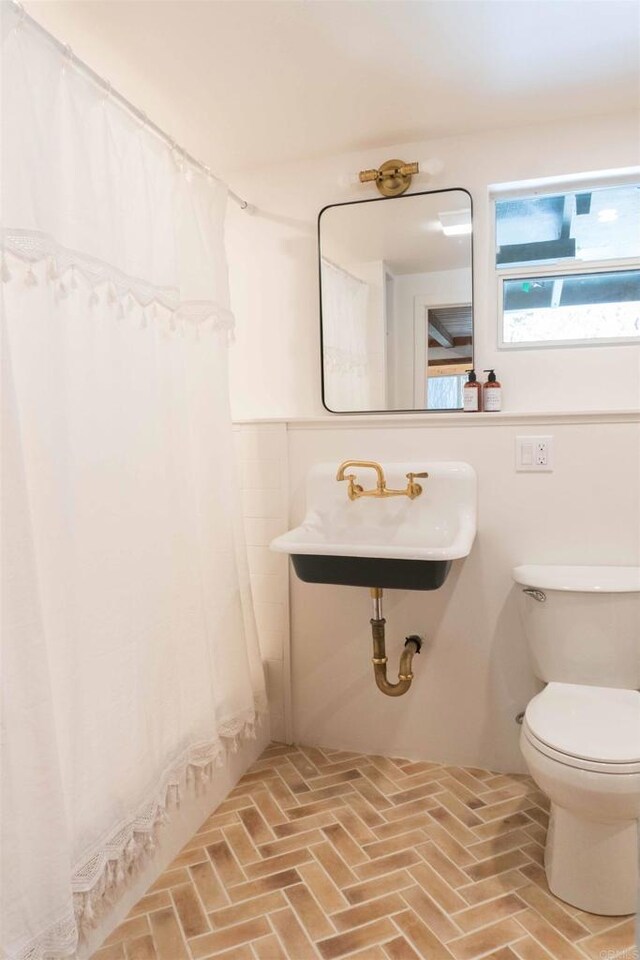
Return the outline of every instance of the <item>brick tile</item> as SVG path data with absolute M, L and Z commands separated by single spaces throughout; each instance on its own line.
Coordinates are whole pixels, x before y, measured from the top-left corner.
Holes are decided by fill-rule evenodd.
M 452 918 L 462 931 L 468 933 L 496 921 L 510 917 L 527 908 L 527 904 L 516 894 L 510 893 L 455 913 Z
M 226 841 L 223 840 L 207 847 L 207 851 L 223 884 L 227 886 L 243 882 L 246 878 Z
M 322 866 L 316 861 L 299 866 L 298 871 L 307 886 L 311 891 L 324 911 L 330 914 L 345 907 L 347 902 L 343 894 L 333 882 Z
M 140 916 L 125 921 L 114 930 L 105 941 L 105 945 L 110 945 L 122 941 L 139 937 L 149 933 L 149 924 L 146 916 Z
M 157 893 L 144 896 L 132 909 L 127 916 L 127 920 L 141 914 L 148 913 L 166 906 L 171 906 L 171 900 L 169 890 L 164 890 Z
M 383 945 L 383 949 L 389 960 L 422 960 L 418 954 L 404 937 L 399 936 Z
M 271 930 L 267 921 L 263 916 L 243 923 L 228 927 L 222 930 L 190 940 L 189 946 L 194 960 L 199 960 L 210 955 L 248 942 L 270 934 Z
M 448 949 L 416 914 L 413 910 L 408 910 L 394 918 L 398 928 L 415 949 L 420 957 L 427 958 L 438 958 L 438 960 L 448 960 L 453 956 Z
M 227 904 L 228 900 L 223 888 L 215 874 L 210 862 L 190 866 L 189 873 L 206 911 L 217 909 Z
M 433 843 L 429 842 L 418 846 L 417 851 L 420 855 L 451 887 L 456 888 L 469 882 L 469 877 Z
M 426 863 L 421 863 L 411 868 L 409 872 L 418 883 L 439 905 L 444 911 L 451 913 L 463 908 L 467 905 L 460 895 L 447 883 Z
M 233 902 L 238 902 L 253 897 L 300 882 L 300 876 L 295 869 L 290 869 L 279 873 L 228 888 L 227 894 Z
M 298 918 L 312 940 L 316 940 L 329 936 L 335 932 L 334 924 L 329 921 L 312 894 L 303 883 L 286 888 L 285 894 Z
M 406 907 L 405 903 L 397 893 L 392 893 L 349 908 L 332 915 L 331 919 L 338 930 L 342 932 L 372 921 L 379 918 L 403 911 Z
M 489 858 L 467 867 L 466 872 L 472 880 L 478 881 L 515 868 L 526 864 L 529 861 L 527 855 L 520 850 L 516 850 Z
M 416 863 L 419 859 L 418 854 L 412 850 L 404 850 L 397 853 L 385 856 L 360 865 L 355 868 L 355 872 L 360 879 L 370 879 L 375 877 L 401 868 L 408 867 Z
M 158 960 L 189 960 L 187 949 L 180 931 L 176 915 L 172 908 L 164 908 L 149 915 L 149 920 L 158 958 Z
M 287 905 L 282 893 L 278 890 L 254 898 L 229 907 L 222 908 L 209 913 L 209 920 L 215 928 L 224 927 L 241 923 L 270 913 Z
M 457 960 L 469 960 L 501 947 L 510 941 L 517 939 L 521 934 L 521 928 L 514 919 L 508 918 L 489 925 L 448 943 L 448 948 Z
M 390 920 L 383 918 L 350 931 L 339 934 L 331 938 L 319 941 L 317 945 L 321 956 L 326 960 L 341 957 L 374 944 L 378 944 L 395 936 L 396 930 Z
M 593 960 L 600 960 L 604 957 L 610 958 L 614 957 L 618 960 L 634 960 L 634 946 L 635 924 L 632 918 L 615 925 L 605 931 L 590 937 L 580 943 L 582 950 Z M 619 918 L 610 918 L 614 920 Z
M 176 909 L 179 921 L 186 939 L 202 934 L 210 930 L 209 923 L 203 911 L 198 897 L 192 884 L 189 883 L 172 888 L 171 893 Z
M 529 777 L 333 750 L 277 744 L 270 746 L 218 808 L 210 813 L 195 834 L 92 960 L 338 960 L 575 960 L 630 959 L 634 925 L 626 918 L 598 917 L 558 901 L 549 890 L 542 862 L 548 817 L 548 802 Z
M 423 889 L 417 885 L 402 891 L 402 897 L 415 913 L 442 942 L 461 935 L 462 930 L 456 923 L 455 916 L 452 920 Z
M 257 808 L 246 808 L 238 811 L 238 815 L 244 825 L 247 832 L 255 844 L 265 843 L 276 838 Z
M 248 878 L 253 879 L 280 872 L 313 859 L 312 848 L 304 847 L 281 855 L 265 859 L 245 866 L 245 873 Z
M 425 839 L 425 835 L 424 831 L 418 830 L 411 830 L 405 833 L 400 833 L 387 839 L 364 845 L 363 849 L 369 857 L 373 859 L 406 849 L 413 849 L 419 844 L 424 844 Z
M 533 884 L 518 889 L 518 896 L 553 926 L 559 933 L 570 941 L 574 941 L 588 935 L 588 930 L 577 920 L 572 917 L 558 904 L 557 900 Z
M 92 960 L 126 960 L 125 949 L 125 943 L 124 941 L 104 947 L 93 954 Z
M 327 826 L 322 829 L 323 833 L 339 855 L 350 868 L 365 861 L 372 854 L 365 853 L 360 845 L 350 836 L 342 825 L 338 823 Z
M 238 823 L 223 829 L 224 838 L 239 864 L 243 866 L 247 864 L 260 859 L 260 854 L 248 833 L 243 823 Z
M 126 946 L 126 956 L 127 960 L 157 960 L 157 955 L 153 938 L 150 934 L 127 941 Z
M 288 960 L 276 936 L 271 935 L 252 942 L 253 951 L 258 960 Z
M 297 960 L 316 960 L 318 955 L 313 945 L 306 934 L 292 909 L 286 908 L 270 915 L 270 920 L 288 956 Z
M 313 853 L 315 857 L 339 889 L 356 881 L 357 877 L 336 852 L 333 846 L 326 842 L 313 847 Z
M 406 871 L 402 870 L 346 888 L 343 892 L 350 904 L 357 904 L 411 886 L 414 882 L 412 878 Z
M 519 870 L 511 870 L 466 886 L 458 888 L 457 892 L 470 904 L 474 905 L 493 898 L 507 892 L 511 892 L 527 884 L 527 879 Z
M 536 911 L 528 910 L 518 915 L 518 921 L 521 926 L 550 953 L 565 960 L 581 960 L 582 956 L 581 952 L 567 940 L 542 917 Z

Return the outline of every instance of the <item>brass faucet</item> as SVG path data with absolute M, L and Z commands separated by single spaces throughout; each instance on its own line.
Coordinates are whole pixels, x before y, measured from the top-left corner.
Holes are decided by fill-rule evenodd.
M 386 485 L 386 481 L 383 469 L 379 463 L 372 461 L 347 460 L 339 466 L 336 476 L 337 481 L 348 480 L 348 496 L 351 501 L 363 497 L 375 497 L 382 498 L 386 497 L 405 496 L 415 500 L 422 493 L 423 489 L 419 483 L 415 482 L 415 478 L 428 478 L 428 472 L 410 472 L 406 474 L 408 482 L 406 488 L 401 490 L 389 489 Z M 345 470 L 350 467 L 363 467 L 375 470 L 377 477 L 376 489 L 365 490 L 362 485 L 357 482 L 357 476 L 353 473 L 346 474 Z

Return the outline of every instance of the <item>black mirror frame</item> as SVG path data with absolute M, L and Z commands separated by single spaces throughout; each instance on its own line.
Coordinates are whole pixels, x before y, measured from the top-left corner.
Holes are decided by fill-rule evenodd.
M 471 312 L 472 316 L 472 362 L 475 363 L 475 289 L 474 256 L 473 201 L 470 191 L 463 187 L 451 187 L 438 190 L 422 191 L 404 194 L 394 197 L 377 197 L 340 203 L 328 204 L 319 211 L 317 222 L 318 274 L 319 300 L 321 397 L 324 409 L 336 416 L 375 416 L 395 414 L 441 414 L 462 412 L 460 407 L 435 410 L 413 408 L 388 410 L 335 411 L 328 407 L 325 396 L 324 352 L 323 329 L 322 287 L 321 224 L 321 217 L 327 210 L 345 206 L 352 206 L 364 203 L 380 203 L 399 202 L 408 198 L 453 192 L 464 192 L 469 198 L 472 227 L 471 236 L 471 274 L 472 296 Z

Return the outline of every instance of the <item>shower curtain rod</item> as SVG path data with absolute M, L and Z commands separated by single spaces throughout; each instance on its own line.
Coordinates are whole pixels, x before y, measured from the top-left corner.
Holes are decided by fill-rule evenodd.
M 63 43 L 59 40 L 29 14 L 18 0 L 12 0 L 14 7 L 18 10 L 21 22 L 26 19 L 32 27 L 63 53 L 70 60 L 77 66 L 97 85 L 102 88 L 147 128 L 182 156 L 189 164 L 202 171 L 208 176 L 222 184 L 224 182 L 214 174 L 208 166 L 197 159 L 184 148 L 177 144 L 175 140 L 123 95 L 113 88 L 110 82 L 99 75 L 84 61 L 75 54 L 69 45 Z M 251 210 L 249 203 L 236 194 L 226 184 L 229 197 L 243 210 Z

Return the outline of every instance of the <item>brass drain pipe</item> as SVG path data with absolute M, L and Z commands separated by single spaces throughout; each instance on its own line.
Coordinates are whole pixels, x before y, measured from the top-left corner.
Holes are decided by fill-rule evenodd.
M 412 661 L 415 654 L 420 652 L 422 641 L 420 637 L 413 635 L 406 638 L 404 651 L 401 655 L 398 682 L 392 684 L 387 678 L 387 660 L 385 644 L 385 620 L 382 614 L 382 601 L 383 589 L 373 586 L 370 590 L 373 603 L 373 617 L 370 622 L 372 627 L 374 676 L 378 687 L 383 693 L 389 696 L 400 696 L 407 692 L 410 687 L 413 678 L 412 667 Z

